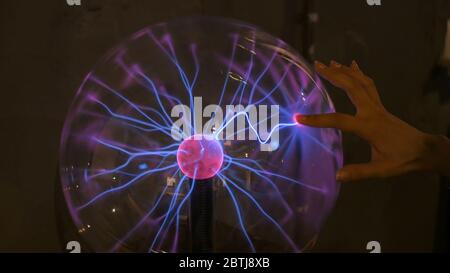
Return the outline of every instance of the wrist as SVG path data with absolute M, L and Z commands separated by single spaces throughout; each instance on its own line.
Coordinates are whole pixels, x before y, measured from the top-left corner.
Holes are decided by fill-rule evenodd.
M 423 146 L 422 153 L 420 157 L 420 170 L 437 172 L 442 175 L 449 176 L 450 178 L 450 141 L 447 137 L 440 135 L 425 134 L 423 137 Z

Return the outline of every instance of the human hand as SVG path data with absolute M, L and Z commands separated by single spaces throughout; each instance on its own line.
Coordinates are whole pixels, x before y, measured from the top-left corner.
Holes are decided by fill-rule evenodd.
M 381 101 L 377 89 L 373 80 L 361 71 L 354 60 L 349 67 L 332 61 L 329 66 L 319 62 L 315 62 L 316 71 L 333 85 L 344 90 L 356 108 L 355 116 L 341 113 L 333 113 L 317 115 L 296 115 L 297 122 L 306 125 L 316 127 L 331 127 L 355 134 L 368 141 L 371 147 L 371 161 L 367 163 L 347 165 L 337 172 L 336 177 L 338 181 L 352 181 L 370 178 L 383 178 L 402 174 L 414 171 L 427 171 L 436 170 L 448 175 L 450 168 L 450 147 L 449 140 L 445 137 L 429 135 L 420 131 L 399 119 L 387 111 Z

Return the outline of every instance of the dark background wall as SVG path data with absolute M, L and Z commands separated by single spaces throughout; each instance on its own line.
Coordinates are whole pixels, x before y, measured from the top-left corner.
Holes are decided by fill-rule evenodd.
M 69 7 L 64 0 L 42 1 L 0 1 L 0 146 L 0 251 L 58 251 L 65 243 L 60 241 L 55 213 L 63 204 L 55 201 L 55 182 L 59 137 L 66 112 L 81 80 L 99 58 L 111 47 L 130 34 L 145 26 L 177 16 L 200 14 L 232 17 L 258 25 L 269 32 L 286 40 L 309 58 L 327 61 L 333 59 L 346 63 L 356 58 L 366 72 L 375 79 L 387 108 L 400 117 L 423 130 L 434 133 L 445 133 L 449 122 L 450 112 L 437 93 L 427 92 L 425 87 L 433 67 L 438 61 L 444 44 L 445 28 L 450 9 L 448 1 L 423 1 L 417 0 L 383 1 L 381 6 L 371 7 L 363 0 L 342 1 L 250 0 L 211 1 L 201 0 L 130 1 L 82 0 L 81 7 Z M 380 181 L 370 181 L 343 185 L 336 207 L 325 226 L 316 246 L 315 251 L 365 251 L 367 241 L 380 241 L 383 251 L 433 251 L 437 233 L 439 194 L 439 182 L 437 176 L 416 174 Z M 356 162 L 368 160 L 370 151 L 364 142 L 353 136 L 344 135 L 345 162 Z M 341 91 L 330 87 L 329 91 L 339 111 L 352 112 L 353 108 Z M 308 17 L 307 11 L 317 15 Z

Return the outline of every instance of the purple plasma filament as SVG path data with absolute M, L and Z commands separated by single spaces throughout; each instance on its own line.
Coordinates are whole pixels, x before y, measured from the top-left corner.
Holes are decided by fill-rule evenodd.
M 213 138 L 206 137 L 202 135 L 194 135 L 184 140 L 180 145 L 177 152 L 177 161 L 180 168 L 183 173 L 190 178 L 201 180 L 214 177 L 220 169 L 222 165 L 224 156 L 221 144 Z

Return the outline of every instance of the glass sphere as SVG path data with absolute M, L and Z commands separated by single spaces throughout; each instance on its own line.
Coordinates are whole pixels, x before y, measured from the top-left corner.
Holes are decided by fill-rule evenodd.
M 342 164 L 340 132 L 334 129 L 320 129 L 298 125 L 294 120 L 294 115 L 334 112 L 333 105 L 318 77 L 304 60 L 287 44 L 254 26 L 234 20 L 208 17 L 193 17 L 174 20 L 145 28 L 132 35 L 108 53 L 86 76 L 69 111 L 63 130 L 60 151 L 60 177 L 65 198 L 74 223 L 89 248 L 99 252 L 296 252 L 307 251 L 312 247 L 327 216 L 334 205 L 339 188 L 334 175 Z

